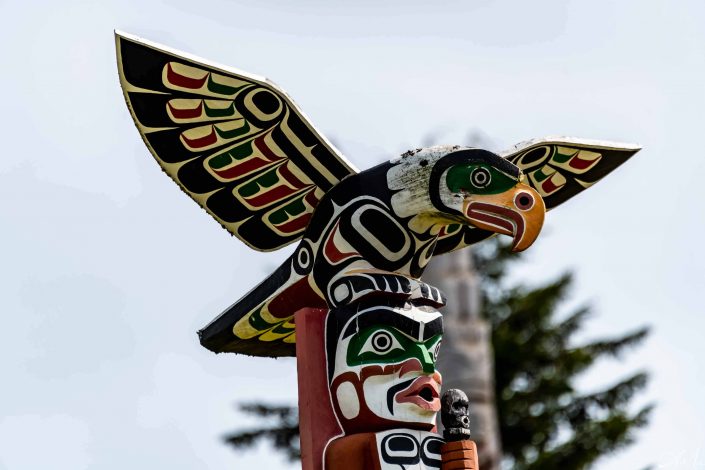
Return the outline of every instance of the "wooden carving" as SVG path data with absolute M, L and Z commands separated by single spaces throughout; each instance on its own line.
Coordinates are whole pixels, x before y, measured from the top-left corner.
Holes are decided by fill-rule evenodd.
M 252 248 L 268 252 L 298 241 L 297 249 L 278 269 L 199 332 L 201 344 L 212 351 L 276 357 L 297 355 L 295 314 L 308 308 L 328 311 L 325 321 L 326 372 L 331 402 L 342 434 L 332 438 L 320 460 L 330 468 L 439 468 L 454 454 L 454 468 L 474 451 L 468 442 L 447 442 L 435 432 L 436 413 L 440 410 L 440 374 L 434 367 L 442 337 L 443 293 L 419 279 L 432 256 L 457 250 L 497 234 L 511 236 L 516 252 L 530 247 L 540 233 L 546 212 L 596 183 L 639 150 L 638 146 L 565 138 L 546 138 L 523 143 L 499 155 L 486 150 L 456 146 L 439 146 L 414 150 L 359 173 L 311 123 L 283 90 L 264 78 L 218 65 L 125 34 L 115 33 L 119 74 L 125 98 L 142 138 L 162 169 L 224 228 Z

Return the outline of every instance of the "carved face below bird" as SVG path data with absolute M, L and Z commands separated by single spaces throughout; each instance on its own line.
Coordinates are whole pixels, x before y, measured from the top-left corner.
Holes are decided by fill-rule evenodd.
M 392 305 L 371 305 L 339 309 L 331 313 L 327 321 L 327 331 L 328 371 L 332 403 L 342 427 L 348 433 L 373 430 L 378 431 L 400 427 L 428 430 L 434 427 L 437 413 L 440 409 L 441 376 L 435 367 L 442 339 L 442 317 L 438 311 L 430 307 L 421 307 L 408 304 Z

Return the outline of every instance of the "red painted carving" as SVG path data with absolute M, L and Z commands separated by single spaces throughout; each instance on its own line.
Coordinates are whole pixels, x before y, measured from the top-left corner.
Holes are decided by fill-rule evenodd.
M 176 72 L 172 68 L 172 64 L 171 62 L 167 64 L 167 78 L 168 82 L 176 86 L 184 88 L 195 89 L 199 89 L 205 84 L 208 77 L 208 73 L 207 72 L 203 78 L 197 79 L 187 77 Z
M 202 113 L 203 105 L 202 100 L 196 108 L 184 109 L 175 108 L 171 103 L 168 103 L 169 110 L 173 117 L 177 119 L 192 119 L 200 117 Z
M 299 417 L 301 433 L 302 470 L 321 470 L 325 469 L 323 459 L 324 451 L 330 440 L 342 434 L 329 399 L 325 346 L 325 327 L 326 309 L 305 308 L 295 313 L 295 322 L 297 327 L 296 350 L 299 399 Z

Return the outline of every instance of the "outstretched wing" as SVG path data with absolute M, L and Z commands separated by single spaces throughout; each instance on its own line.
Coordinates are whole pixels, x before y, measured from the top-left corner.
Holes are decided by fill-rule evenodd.
M 521 143 L 500 155 L 519 167 L 526 176 L 526 182 L 540 193 L 548 211 L 591 186 L 616 168 L 641 149 L 638 145 L 586 140 L 564 137 L 553 138 L 549 137 Z M 493 236 L 494 233 L 470 226 L 462 226 L 458 224 L 444 227 L 439 236 L 434 254 L 442 254 L 468 246 Z
M 520 143 L 500 155 L 519 167 L 527 178 L 527 183 L 537 190 L 544 200 L 547 210 L 554 208 L 591 186 L 618 167 L 641 149 L 638 145 L 576 139 L 568 137 L 550 137 Z
M 162 168 L 184 191 L 230 232 L 255 249 L 263 251 L 275 250 L 300 238 L 317 204 L 323 195 L 343 178 L 357 171 L 310 123 L 285 92 L 268 80 L 204 61 L 137 38 L 116 32 L 117 59 L 121 83 L 128 106 L 143 139 Z

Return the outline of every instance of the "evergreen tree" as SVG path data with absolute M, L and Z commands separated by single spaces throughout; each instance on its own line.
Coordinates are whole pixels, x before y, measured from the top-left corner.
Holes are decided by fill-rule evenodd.
M 298 411 L 298 407 L 288 406 L 279 406 L 263 403 L 256 403 L 252 404 L 240 404 L 239 409 L 245 413 L 255 416 L 263 422 L 259 427 L 245 431 L 239 431 L 225 437 L 225 442 L 238 449 L 249 448 L 261 440 L 269 440 L 273 447 L 277 450 L 284 453 L 289 460 L 294 461 L 300 459 Z
M 604 356 L 617 357 L 629 347 L 639 344 L 648 335 L 648 329 L 644 328 L 619 336 L 576 345 L 570 340 L 589 317 L 589 308 L 582 308 L 560 320 L 557 314 L 559 304 L 566 296 L 573 282 L 572 274 L 568 273 L 542 286 L 531 288 L 521 284 L 506 288 L 507 269 L 517 257 L 498 242 L 483 244 L 473 252 L 477 268 L 483 280 L 483 313 L 491 323 L 495 365 L 495 387 L 503 453 L 511 468 L 518 470 L 559 469 L 589 469 L 597 459 L 633 443 L 635 430 L 646 424 L 652 406 L 647 406 L 633 413 L 629 411 L 631 398 L 647 384 L 647 373 L 639 372 L 622 379 L 603 390 L 587 394 L 575 390 L 574 383 L 577 377 Z
M 491 324 L 495 366 L 495 385 L 502 447 L 506 464 L 514 470 L 590 469 L 598 459 L 632 443 L 635 431 L 647 424 L 651 405 L 630 413 L 631 398 L 647 384 L 647 373 L 638 372 L 620 380 L 603 390 L 585 395 L 574 388 L 578 376 L 603 357 L 618 357 L 627 349 L 640 343 L 648 335 L 648 329 L 644 328 L 616 337 L 575 345 L 572 337 L 582 328 L 590 313 L 588 308 L 582 308 L 563 318 L 559 318 L 558 307 L 568 293 L 573 282 L 572 274 L 568 273 L 544 285 L 531 287 L 521 284 L 507 286 L 507 270 L 519 256 L 510 253 L 507 247 L 496 238 L 472 250 L 476 266 L 482 278 L 483 313 Z M 242 410 L 265 421 L 262 426 L 251 430 L 237 432 L 224 438 L 236 448 L 248 448 L 260 439 L 269 439 L 276 449 L 283 451 L 292 460 L 299 458 L 297 408 L 256 403 L 241 406 Z

